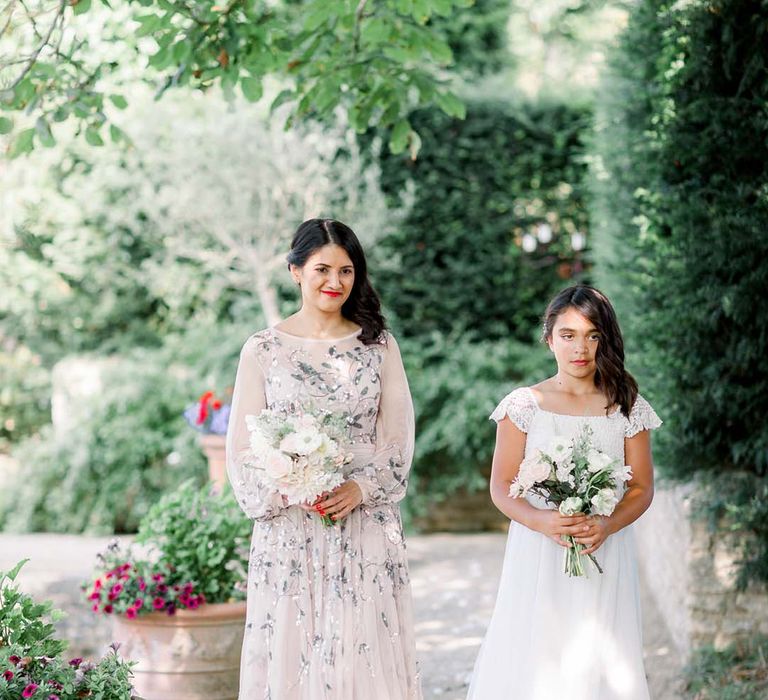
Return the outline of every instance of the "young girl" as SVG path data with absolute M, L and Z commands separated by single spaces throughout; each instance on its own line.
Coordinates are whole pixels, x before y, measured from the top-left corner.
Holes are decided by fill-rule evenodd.
M 637 568 L 632 524 L 649 507 L 653 496 L 653 471 L 649 431 L 662 423 L 651 407 L 638 393 L 637 383 L 624 367 L 623 341 L 613 308 L 605 296 L 592 287 L 580 285 L 565 289 L 552 300 L 545 314 L 543 337 L 558 363 L 556 375 L 532 387 L 518 388 L 505 397 L 490 417 L 498 423 L 490 490 L 495 505 L 512 520 L 495 609 L 475 667 L 467 700 L 649 700 L 644 670 Z M 539 496 L 513 499 L 507 493 L 522 460 L 537 448 L 544 449 L 555 436 L 568 438 L 579 434 L 586 424 L 591 427 L 595 446 L 632 468 L 632 476 L 612 516 L 564 516 Z M 605 573 L 600 574 L 585 555 L 586 577 L 569 577 L 563 572 L 563 562 L 567 534 L 585 547 L 584 554 L 594 554 Z
M 246 514 L 254 519 L 248 583 L 247 618 L 240 676 L 239 700 L 420 700 L 422 696 L 416 667 L 409 577 L 399 507 L 406 490 L 414 443 L 414 415 L 407 381 L 396 341 L 385 329 L 378 296 L 369 283 L 364 253 L 353 231 L 339 221 L 314 218 L 303 223 L 294 236 L 288 258 L 291 275 L 301 291 L 301 310 L 277 325 L 253 334 L 243 347 L 235 385 L 227 442 L 228 473 L 236 496 Z M 254 469 L 248 467 L 249 437 L 245 419 L 267 407 L 287 415 L 320 409 L 345 416 L 348 427 L 348 447 L 354 458 L 344 469 L 345 482 L 313 504 L 287 506 L 281 496 L 260 484 Z M 324 525 L 313 505 L 335 520 L 335 525 Z

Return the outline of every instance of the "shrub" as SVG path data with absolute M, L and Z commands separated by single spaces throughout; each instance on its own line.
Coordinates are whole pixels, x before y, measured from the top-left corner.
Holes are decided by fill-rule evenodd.
M 768 112 L 768 54 L 764 51 L 768 26 L 748 0 L 676 3 L 657 1 L 636 5 L 605 89 L 616 91 L 598 116 L 596 176 L 598 184 L 599 245 L 605 243 L 614 262 L 604 287 L 625 289 L 616 297 L 621 317 L 627 320 L 630 345 L 642 349 L 644 366 L 640 375 L 666 421 L 662 457 L 666 473 L 681 479 L 703 471 L 710 475 L 752 473 L 758 493 L 764 494 L 768 477 L 768 367 L 763 360 L 768 353 L 768 307 L 763 302 L 768 284 L 768 236 Z M 728 504 L 731 525 L 766 536 L 764 529 L 755 530 L 759 506 L 753 489 L 729 489 L 732 499 Z M 744 556 L 749 574 L 768 581 L 768 547 L 765 542 Z

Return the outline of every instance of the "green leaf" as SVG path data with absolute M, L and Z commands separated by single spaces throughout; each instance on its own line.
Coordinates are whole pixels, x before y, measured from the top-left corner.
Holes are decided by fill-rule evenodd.
M 289 89 L 285 89 L 278 94 L 275 98 L 271 104 L 270 109 L 270 113 L 271 113 L 283 104 L 294 100 L 297 96 L 293 90 Z
M 394 155 L 404 151 L 408 142 L 409 133 L 411 132 L 411 125 L 407 119 L 402 119 L 394 127 L 391 134 L 389 144 L 390 150 Z
M 93 146 L 103 146 L 104 142 L 98 130 L 92 126 L 86 127 L 85 138 L 88 143 Z
M 464 104 L 457 96 L 450 92 L 440 92 L 435 95 L 435 100 L 439 108 L 449 116 L 456 117 L 463 120 L 466 116 L 466 108 Z
M 36 132 L 34 128 L 29 128 L 20 132 L 13 143 L 10 149 L 10 157 L 15 158 L 21 155 L 29 153 L 34 149 L 34 137 Z
M 10 581 L 15 581 L 18 574 L 21 569 L 29 560 L 29 558 L 26 558 L 17 563 L 13 569 L 6 573 L 2 573 L 0 576 L 0 580 L 6 578 Z
M 128 106 L 128 102 L 124 96 L 118 94 L 114 94 L 109 96 L 110 101 L 113 103 L 116 108 L 123 110 Z
M 126 140 L 125 133 L 117 126 L 113 124 L 110 124 L 109 129 L 111 139 L 113 143 L 117 143 Z
M 240 86 L 243 94 L 246 99 L 251 102 L 256 102 L 261 99 L 263 92 L 263 87 L 262 83 L 258 78 L 250 77 L 243 77 L 240 82 Z
M 13 122 L 10 118 L 0 116 L 0 135 L 4 135 L 10 133 L 13 127 Z
M 86 13 L 91 7 L 91 0 L 77 0 L 73 5 L 73 11 L 75 15 L 80 15 Z
M 46 119 L 41 116 L 36 120 L 35 129 L 39 140 L 42 145 L 46 147 L 51 147 L 55 145 L 55 141 L 49 125 Z

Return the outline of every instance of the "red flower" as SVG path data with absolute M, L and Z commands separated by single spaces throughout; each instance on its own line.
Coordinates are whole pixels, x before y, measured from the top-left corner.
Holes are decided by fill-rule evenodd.
M 22 693 L 22 698 L 32 698 L 39 686 L 34 683 L 29 683 L 24 689 Z
M 143 578 L 140 577 L 138 580 L 138 585 L 139 591 L 143 592 L 146 588 L 146 583 Z
M 152 576 L 152 580 L 156 582 L 162 583 L 164 580 L 164 575 L 162 574 L 153 574 Z
M 97 591 L 101 589 L 102 585 L 102 580 L 99 578 L 94 581 L 94 591 Z
M 103 611 L 103 612 L 107 614 L 111 614 L 113 611 L 113 606 L 108 604 L 104 606 Z
M 204 423 L 208 416 L 208 404 L 213 397 L 213 392 L 208 391 L 201 396 L 199 400 L 199 409 L 197 421 L 197 424 L 200 425 Z
M 133 606 L 137 610 L 142 608 L 144 604 L 144 603 L 143 599 L 136 599 Z
M 74 658 L 69 661 L 69 665 L 75 667 L 73 668 L 78 668 L 82 663 L 83 662 L 83 658 L 79 657 L 75 657 L 77 658 Z
M 18 663 L 22 660 L 19 656 L 15 655 L 11 655 L 10 657 L 9 655 L 9 662 L 14 664 L 15 665 L 20 664 Z
M 133 607 L 129 607 L 126 611 L 126 617 L 129 619 L 135 619 L 137 615 L 137 610 Z
M 216 400 L 212 403 L 212 406 L 213 410 L 217 410 L 221 409 L 222 405 L 222 401 Z
M 163 598 L 157 597 L 153 600 L 153 608 L 156 610 L 162 610 L 165 606 L 165 602 Z
M 95 612 L 99 612 L 99 606 L 98 604 L 94 604 L 92 607 L 92 611 Z
M 3 672 L 3 678 L 7 681 L 8 681 L 12 680 L 14 676 L 14 672 L 10 670 L 7 670 Z

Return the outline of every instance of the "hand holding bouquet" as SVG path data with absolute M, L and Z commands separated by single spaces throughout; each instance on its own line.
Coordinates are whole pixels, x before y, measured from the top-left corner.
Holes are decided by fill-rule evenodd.
M 250 458 L 247 465 L 258 470 L 259 479 L 264 486 L 282 495 L 288 505 L 315 503 L 322 494 L 339 486 L 344 480 L 342 468 L 353 457 L 342 448 L 347 429 L 343 416 L 328 413 L 287 415 L 265 408 L 259 415 L 247 415 L 245 419 L 250 435 Z M 325 525 L 333 524 L 333 520 L 318 509 Z
M 535 493 L 557 507 L 562 515 L 575 515 L 579 514 L 608 516 L 612 514 L 619 500 L 617 494 L 620 485 L 632 479 L 631 469 L 593 446 L 591 429 L 587 426 L 576 438 L 555 437 L 545 450 L 536 450 L 520 464 L 518 475 L 510 486 L 509 495 L 515 498 L 524 497 L 529 493 Z M 570 576 L 586 576 L 582 552 L 585 548 L 570 535 L 566 537 L 572 546 L 566 550 L 564 571 Z M 602 569 L 593 555 L 588 556 L 601 574 Z

